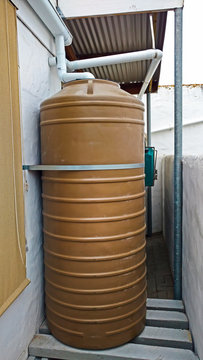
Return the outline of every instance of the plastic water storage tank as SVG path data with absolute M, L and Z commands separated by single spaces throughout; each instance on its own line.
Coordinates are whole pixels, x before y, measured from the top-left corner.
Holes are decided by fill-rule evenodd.
M 144 185 L 144 167 L 132 168 L 134 169 L 73 171 L 43 171 L 43 196 L 45 284 L 47 321 L 52 334 L 61 341 L 75 347 L 93 349 L 102 349 L 121 345 L 140 333 L 145 326 L 146 302 L 145 230 Z M 144 149 L 143 134 L 144 130 L 143 113 L 143 103 L 120 89 L 116 83 L 102 80 L 80 80 L 69 83 L 57 94 L 42 103 L 41 108 L 41 150 L 42 164 L 65 165 L 138 164 L 144 163 Z

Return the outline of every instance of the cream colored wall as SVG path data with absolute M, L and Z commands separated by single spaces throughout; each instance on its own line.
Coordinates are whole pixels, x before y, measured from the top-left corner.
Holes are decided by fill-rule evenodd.
M 0 318 L 0 360 L 23 360 L 27 359 L 27 354 L 28 345 L 39 327 L 44 317 L 43 282 L 43 267 L 42 234 L 41 197 L 41 188 L 40 173 L 25 172 L 24 185 L 25 225 L 26 247 L 26 261 L 27 275 L 31 282 L 28 286 Z M 60 84 L 55 69 L 48 66 L 48 58 L 50 54 L 55 52 L 53 37 L 28 5 L 26 0 L 22 0 L 18 2 L 19 9 L 17 13 L 19 17 L 17 21 L 20 83 L 21 130 L 22 134 L 23 163 L 30 164 L 36 164 L 40 162 L 39 114 L 39 108 L 41 101 L 55 93 L 60 89 Z
M 0 47 L 2 54 L 0 62 L 0 77 L 1 81 L 0 92 L 0 161 L 1 168 L 0 175 L 0 205 L 0 287 L 0 316 L 24 289 L 30 282 L 26 279 L 25 258 L 25 243 L 24 220 L 23 193 L 22 167 L 21 158 L 20 121 L 19 98 L 18 73 L 18 64 L 16 40 L 17 39 L 16 18 L 16 8 L 7 0 L 0 1 L 0 21 L 1 25 L 0 32 Z
M 203 224 L 202 220 L 203 208 L 203 156 L 185 156 L 183 159 L 183 213 L 182 236 L 182 246 L 183 250 L 182 265 L 182 295 L 190 325 L 196 350 L 199 356 L 199 359 L 203 359 L 203 325 L 202 321 L 203 317 L 203 264 L 202 260 L 203 256 Z M 165 157 L 163 166 L 164 170 L 163 195 L 164 233 L 170 256 L 171 266 L 173 266 L 174 237 L 173 216 L 173 156 Z
M 152 134 L 152 146 L 155 146 L 158 151 L 158 158 L 160 158 L 159 163 L 164 156 L 174 154 L 174 148 L 174 87 L 167 86 L 165 87 L 160 87 L 158 93 L 151 95 Z M 203 86 L 200 85 L 196 86 L 183 86 L 183 155 L 202 155 L 203 153 Z M 155 182 L 155 186 L 152 190 L 152 202 L 153 224 L 153 232 L 157 232 L 162 231 L 162 210 L 161 206 L 162 200 L 161 172 L 159 169 L 158 174 L 158 181 Z
M 183 264 L 182 268 L 183 280 L 183 298 L 190 326 L 193 336 L 195 347 L 200 359 L 203 359 L 203 321 L 202 323 L 203 315 L 203 235 L 203 223 L 202 219 L 203 213 L 203 156 L 188 156 L 183 158 Z

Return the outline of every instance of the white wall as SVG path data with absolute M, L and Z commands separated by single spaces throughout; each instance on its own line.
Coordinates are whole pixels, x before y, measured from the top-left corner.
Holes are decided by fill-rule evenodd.
M 158 158 L 174 153 L 174 87 L 170 86 L 160 87 L 158 94 L 151 94 L 152 135 L 152 146 L 155 146 L 158 151 Z M 203 88 L 200 84 L 199 86 L 183 86 L 183 155 L 199 155 L 203 154 Z M 161 205 L 162 201 L 161 176 L 161 172 L 159 168 L 158 175 L 158 181 L 155 182 L 155 186 L 152 190 L 152 202 L 153 224 L 153 232 L 158 232 L 162 230 L 162 209 Z
M 42 236 L 41 195 L 41 190 L 40 173 L 25 172 L 24 181 L 28 183 L 24 191 L 25 215 L 25 228 L 27 248 L 26 258 L 27 276 L 31 281 L 28 286 L 0 318 L 0 360 L 15 360 L 19 359 L 23 360 L 27 358 L 27 347 L 44 317 L 43 282 Z M 60 86 L 55 69 L 48 66 L 48 62 L 49 50 L 54 53 L 54 42 L 52 36 L 25 1 L 22 0 L 18 2 L 18 16 L 22 19 L 17 21 L 18 33 L 20 82 L 21 112 L 23 162 L 26 164 L 36 164 L 40 162 L 39 116 L 39 106 L 42 100 L 50 96 L 59 90 Z M 25 25 L 26 23 L 36 35 L 35 37 Z M 36 38 L 39 36 L 40 41 Z
M 183 245 L 182 283 L 183 299 L 190 326 L 194 340 L 195 347 L 200 359 L 203 359 L 203 321 L 203 260 L 203 223 L 202 219 L 203 211 L 203 156 L 185 156 L 183 159 L 183 226 L 182 224 L 183 231 L 182 235 Z M 172 265 L 174 256 L 173 255 L 174 244 L 173 229 L 173 156 L 167 156 L 164 160 L 164 180 L 163 184 L 164 210 L 164 233 L 166 242 L 169 249 L 171 264 Z
M 203 154 L 203 140 L 202 136 L 203 132 L 203 121 L 191 124 L 190 124 L 183 126 L 183 155 L 188 155 L 193 154 L 197 155 L 199 154 Z M 159 154 L 163 155 L 163 154 L 167 155 L 173 153 L 174 140 L 174 129 L 168 129 L 158 132 L 154 132 L 152 137 L 153 139 L 153 144 L 158 148 Z
M 183 298 L 194 340 L 196 350 L 200 359 L 203 359 L 203 288 L 203 223 L 202 219 L 203 213 L 203 157 L 198 157 L 192 156 L 183 158 L 183 265 L 182 269 L 183 273 Z
M 155 144 L 158 150 L 159 154 L 164 155 L 173 154 L 174 150 L 173 148 L 174 122 L 174 87 L 166 86 L 168 87 L 160 87 L 158 94 L 151 94 L 152 112 L 152 143 Z M 199 86 L 183 86 L 183 154 L 186 155 L 203 153 L 203 145 L 201 136 L 201 132 L 203 124 L 203 88 L 200 84 Z

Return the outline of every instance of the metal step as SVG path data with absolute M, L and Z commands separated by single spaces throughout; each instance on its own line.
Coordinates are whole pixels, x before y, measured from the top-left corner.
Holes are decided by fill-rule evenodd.
M 51 335 L 46 335 L 43 334 L 35 336 L 29 347 L 29 355 L 34 356 L 64 360 L 122 360 L 124 359 L 133 360 L 195 360 L 199 359 L 195 355 L 191 350 L 163 347 L 158 346 L 144 345 L 129 343 L 125 345 L 115 348 L 101 351 L 97 350 L 82 350 L 73 348 L 63 344 L 57 340 Z

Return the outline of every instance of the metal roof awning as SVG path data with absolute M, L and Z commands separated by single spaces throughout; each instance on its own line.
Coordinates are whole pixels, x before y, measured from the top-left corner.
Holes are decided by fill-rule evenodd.
M 150 49 L 152 48 L 152 39 L 149 14 L 144 12 L 143 14 L 129 14 L 91 17 L 83 18 L 66 19 L 65 21 L 73 37 L 72 49 L 77 59 L 84 59 L 129 52 Z M 96 78 L 111 80 L 119 83 L 124 90 L 134 94 L 139 93 L 151 61 L 147 60 L 137 62 L 114 65 L 102 66 L 89 69 L 88 67 L 85 71 L 91 71 Z M 163 46 L 166 24 L 167 12 L 153 13 L 153 21 L 155 33 L 155 48 L 162 50 Z M 151 86 L 152 92 L 157 90 L 160 73 L 160 65 L 154 74 Z M 66 54 L 69 56 L 69 49 Z M 71 60 L 74 60 L 72 56 Z
M 64 16 L 64 20 L 73 37 L 72 45 L 66 48 L 66 55 L 69 60 L 78 60 L 145 50 L 153 48 L 152 33 L 150 25 L 150 13 L 153 18 L 153 24 L 156 49 L 163 50 L 167 15 L 167 11 L 184 5 L 182 0 L 167 0 L 163 1 L 157 0 L 128 0 L 124 1 L 119 0 L 111 2 L 104 0 L 100 2 L 89 0 L 85 2 L 78 0 L 59 0 L 58 5 Z M 149 60 L 145 60 L 136 62 L 102 66 L 83 69 L 90 72 L 97 78 L 115 81 L 119 83 L 123 89 L 133 94 L 138 94 L 142 86 L 151 61 Z M 161 68 L 160 64 L 155 72 L 148 88 L 152 92 L 157 92 Z

